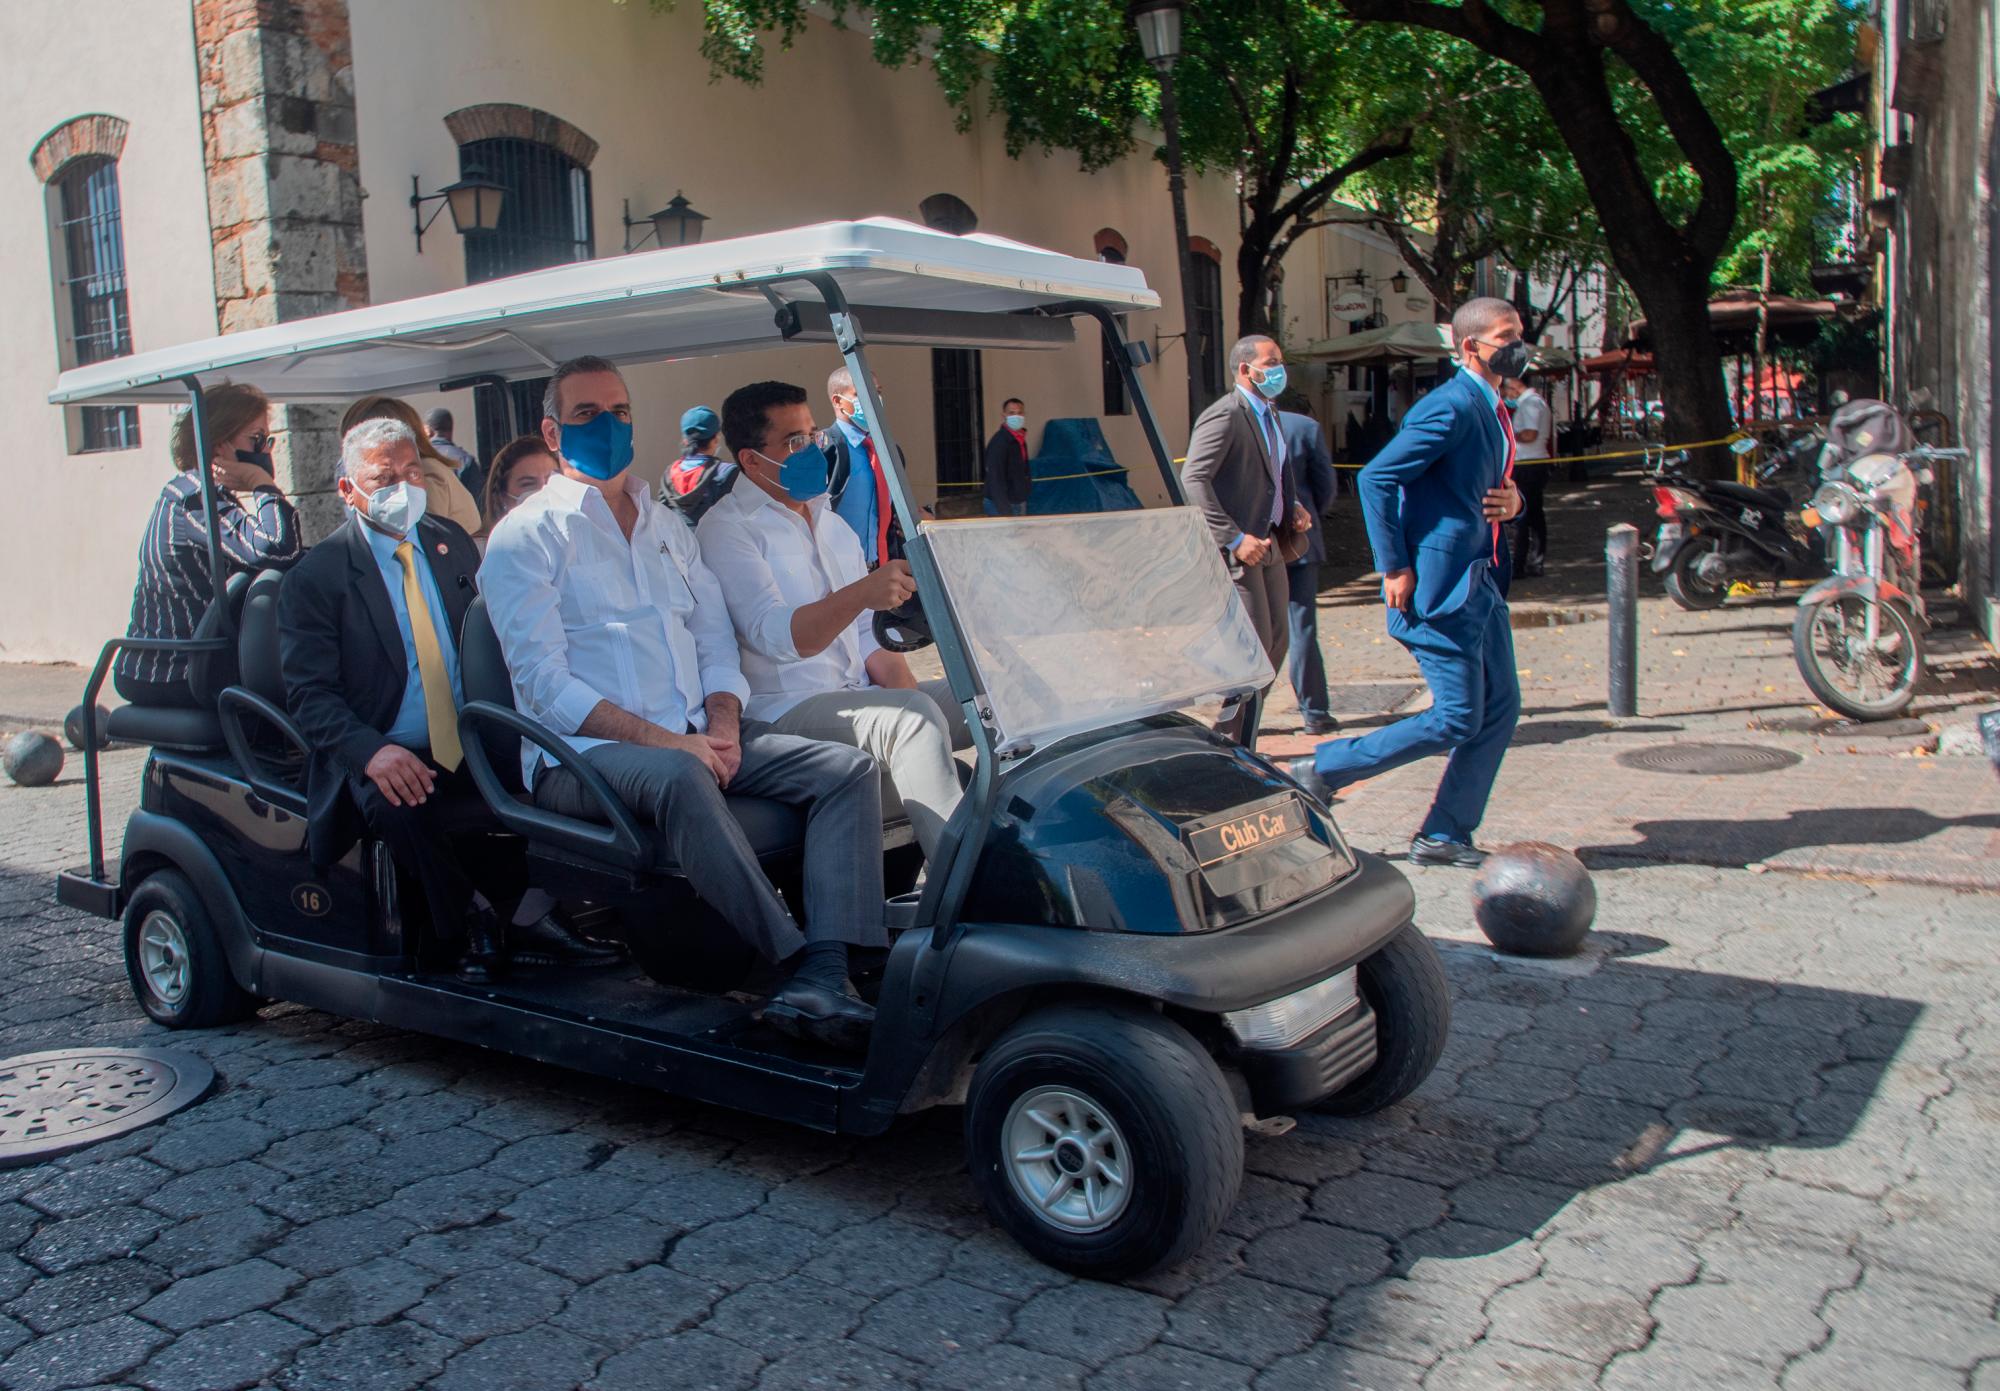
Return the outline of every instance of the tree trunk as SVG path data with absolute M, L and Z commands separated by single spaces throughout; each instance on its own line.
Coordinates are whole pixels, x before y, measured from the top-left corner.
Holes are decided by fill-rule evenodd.
M 1709 320 L 1706 277 L 1690 274 L 1677 285 L 1648 282 L 1669 280 L 1669 276 L 1627 280 L 1647 312 L 1648 329 L 1660 379 L 1668 442 L 1690 443 L 1724 438 L 1734 430 L 1721 355 Z M 1713 446 L 1689 451 L 1693 470 L 1704 477 L 1730 479 L 1735 476 L 1735 459 L 1724 446 Z
M 1268 287 L 1274 266 L 1271 254 L 1274 238 L 1259 222 L 1253 221 L 1244 229 L 1237 253 L 1237 264 L 1239 287 L 1238 314 L 1238 336 L 1262 334 L 1277 337 L 1277 331 L 1268 321 Z

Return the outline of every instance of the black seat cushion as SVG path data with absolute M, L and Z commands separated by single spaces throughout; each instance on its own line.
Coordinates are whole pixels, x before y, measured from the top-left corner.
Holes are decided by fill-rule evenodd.
M 226 578 L 222 595 L 205 611 L 192 636 L 197 639 L 233 638 L 240 630 L 241 611 L 253 579 L 253 571 L 237 570 Z M 238 682 L 238 651 L 234 644 L 221 650 L 194 654 L 189 658 L 188 680 L 198 705 L 212 709 L 221 690 Z
M 148 745 L 180 750 L 203 752 L 222 749 L 224 741 L 220 723 L 213 710 L 204 709 L 126 705 L 112 709 L 106 728 L 110 739 L 116 742 Z
M 1789 494 L 1781 489 L 1760 489 L 1724 481 L 1714 481 L 1708 485 L 1718 497 L 1749 507 L 1776 510 L 1789 510 L 1792 504 Z
M 240 684 L 255 694 L 283 708 L 287 704 L 279 652 L 278 600 L 284 572 L 266 570 L 258 573 L 250 582 L 244 595 L 238 621 L 238 642 L 237 663 Z

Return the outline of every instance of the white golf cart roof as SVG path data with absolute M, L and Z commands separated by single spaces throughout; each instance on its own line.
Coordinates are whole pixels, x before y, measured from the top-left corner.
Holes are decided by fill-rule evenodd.
M 571 264 L 447 291 L 149 351 L 64 372 L 50 396 L 51 403 L 177 403 L 186 400 L 185 378 L 248 383 L 281 401 L 345 401 L 364 394 L 418 392 L 476 377 L 535 378 L 565 359 L 587 353 L 625 362 L 668 359 L 833 340 L 819 290 L 801 277 L 822 273 L 836 281 L 870 343 L 1056 348 L 1075 338 L 1069 320 L 1035 313 L 1067 303 L 1088 303 L 1121 313 L 1158 307 L 1159 299 L 1136 268 L 1075 257 L 987 235 L 957 236 L 889 218 L 834 223 Z M 792 303 L 798 316 L 788 336 L 775 321 L 779 306 Z

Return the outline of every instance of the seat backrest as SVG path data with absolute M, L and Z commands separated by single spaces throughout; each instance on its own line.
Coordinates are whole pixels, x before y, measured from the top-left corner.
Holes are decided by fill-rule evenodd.
M 248 586 L 239 615 L 237 661 L 240 684 L 259 696 L 283 708 L 287 700 L 280 659 L 278 601 L 284 574 L 273 569 L 257 573 Z
M 229 637 L 239 633 L 241 609 L 256 571 L 236 570 L 226 578 L 221 596 L 212 602 L 197 624 L 193 636 L 197 639 Z M 199 705 L 212 711 L 221 690 L 238 682 L 237 648 L 233 645 L 219 651 L 193 654 L 189 660 L 189 683 Z
M 460 677 L 466 702 L 487 702 L 511 710 L 515 708 L 510 676 L 505 657 L 482 596 L 474 599 L 467 610 L 459 642 Z M 476 736 L 501 782 L 511 792 L 521 792 L 521 741 L 511 736 L 482 730 Z

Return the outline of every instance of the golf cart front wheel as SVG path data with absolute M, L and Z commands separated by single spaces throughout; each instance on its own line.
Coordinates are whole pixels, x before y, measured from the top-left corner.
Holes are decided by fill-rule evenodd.
M 1372 1114 L 1400 1101 L 1416 1090 L 1434 1069 L 1449 1036 L 1451 1009 L 1448 982 L 1435 948 L 1413 924 L 1407 924 L 1358 966 L 1359 989 L 1376 1017 L 1377 1059 L 1367 1072 L 1314 1107 L 1324 1113 L 1349 1116 Z
M 1037 1012 L 1019 1021 L 989 1049 L 970 1086 L 965 1116 L 968 1161 L 975 1185 L 994 1220 L 1039 1260 L 1075 1273 L 1108 1281 L 1133 1276 L 1189 1257 L 1214 1233 L 1238 1196 L 1243 1168 L 1241 1117 L 1219 1068 L 1185 1028 L 1138 1009 L 1064 1007 Z
M 240 1020 L 254 1011 L 258 1001 L 238 986 L 230 970 L 221 938 L 194 887 L 177 870 L 161 869 L 145 878 L 131 896 L 124 916 L 124 946 L 128 979 L 139 1005 L 154 1022 L 175 1029 L 210 1028 Z

